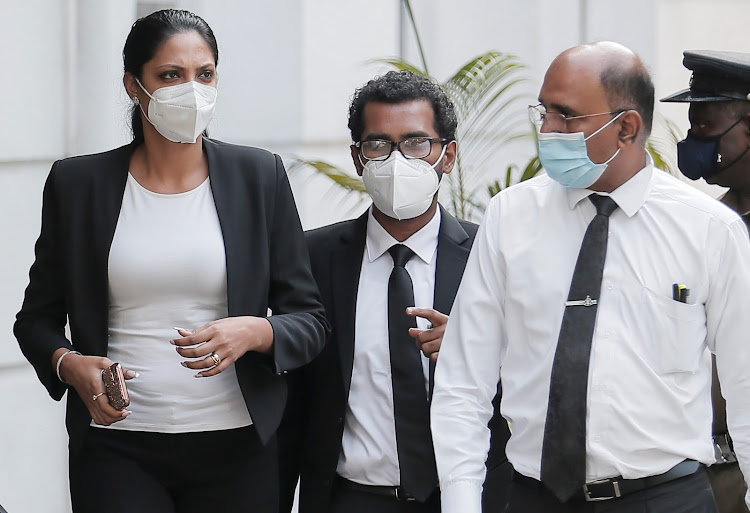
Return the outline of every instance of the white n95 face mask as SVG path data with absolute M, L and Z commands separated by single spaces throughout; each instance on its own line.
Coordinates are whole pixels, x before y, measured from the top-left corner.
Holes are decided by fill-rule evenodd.
M 364 184 L 375 206 L 384 214 L 392 218 L 400 220 L 415 218 L 427 211 L 439 186 L 439 181 L 435 167 L 442 159 L 448 146 L 444 146 L 439 158 L 433 166 L 421 159 L 406 159 L 398 150 L 394 149 L 389 158 L 383 161 L 367 161 L 364 165 L 362 176 Z
M 214 114 L 217 96 L 217 88 L 193 81 L 160 88 L 151 95 L 140 82 L 137 78 L 136 81 L 151 100 L 148 107 L 148 114 L 145 116 L 160 134 L 172 142 L 187 143 L 195 143 L 199 135 L 206 129 Z

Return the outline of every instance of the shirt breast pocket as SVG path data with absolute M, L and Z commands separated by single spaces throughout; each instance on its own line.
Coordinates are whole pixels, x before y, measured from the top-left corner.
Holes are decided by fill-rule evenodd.
M 706 317 L 704 305 L 682 303 L 644 287 L 643 299 L 645 308 L 641 312 L 646 318 L 642 328 L 648 330 L 642 334 L 647 340 L 648 351 L 653 361 L 654 369 L 660 374 L 666 374 L 682 372 L 694 372 L 698 367 L 705 347 L 706 331 Z

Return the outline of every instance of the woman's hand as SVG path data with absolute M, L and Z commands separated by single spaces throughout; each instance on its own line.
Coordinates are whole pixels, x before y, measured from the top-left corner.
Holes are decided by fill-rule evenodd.
M 199 370 L 195 377 L 207 377 L 219 374 L 248 351 L 254 351 L 266 354 L 271 354 L 273 345 L 273 330 L 270 323 L 266 318 L 244 316 L 242 317 L 230 317 L 210 322 L 192 331 L 181 328 L 175 328 L 181 336 L 171 341 L 177 348 L 177 352 L 183 357 L 197 360 L 181 362 L 183 366 L 192 369 Z
M 111 406 L 104 392 L 105 388 L 102 379 L 102 370 L 111 366 L 113 362 L 105 357 L 79 355 L 72 353 L 65 356 L 60 366 L 60 377 L 67 383 L 74 388 L 88 409 L 91 417 L 96 424 L 107 426 L 124 419 L 132 413 L 126 410 L 118 411 Z M 137 374 L 133 371 L 122 368 L 126 380 L 136 378 Z M 60 349 L 53 356 L 56 365 L 57 359 L 68 349 Z

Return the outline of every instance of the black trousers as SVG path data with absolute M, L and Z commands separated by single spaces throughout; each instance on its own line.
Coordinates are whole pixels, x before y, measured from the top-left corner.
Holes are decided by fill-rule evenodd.
M 353 490 L 340 486 L 334 485 L 330 513 L 440 513 L 440 494 L 438 489 L 429 497 L 425 503 L 421 503 L 414 501 L 405 501 L 385 496 L 377 495 L 372 493 Z
M 70 454 L 69 467 L 71 500 L 73 513 L 202 513 L 211 512 L 234 513 L 276 513 L 278 508 L 278 470 L 275 438 L 265 446 L 261 444 L 253 426 L 230 430 L 175 434 L 153 433 L 91 428 L 80 453 L 76 455 Z
M 508 503 L 504 513 L 687 513 L 717 513 L 716 506 L 705 470 L 701 468 L 694 474 L 615 499 L 596 502 L 587 502 L 582 499 L 572 499 L 566 503 L 560 503 L 551 493 L 540 487 L 533 487 L 513 481 L 510 486 Z
M 510 462 L 505 462 L 495 467 L 488 470 L 483 487 L 482 502 L 482 509 L 483 513 L 503 513 L 508 497 L 508 492 L 513 472 L 513 468 Z
M 748 508 L 745 502 L 745 495 L 747 488 L 744 478 L 737 462 L 710 466 L 706 469 L 717 504 L 719 513 L 748 513 Z

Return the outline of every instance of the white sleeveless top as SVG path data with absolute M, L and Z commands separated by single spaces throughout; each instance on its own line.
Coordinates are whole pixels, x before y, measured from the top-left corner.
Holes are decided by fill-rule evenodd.
M 179 365 L 184 359 L 169 341 L 179 336 L 173 327 L 192 329 L 227 315 L 226 265 L 223 238 L 208 178 L 193 190 L 176 194 L 161 194 L 145 189 L 129 174 L 121 209 L 109 256 L 109 359 L 141 374 L 138 378 L 127 381 L 132 415 L 108 427 L 122 430 L 173 433 L 220 430 L 242 427 L 252 423 L 237 381 L 234 364 L 214 377 L 194 378 L 197 371 Z

